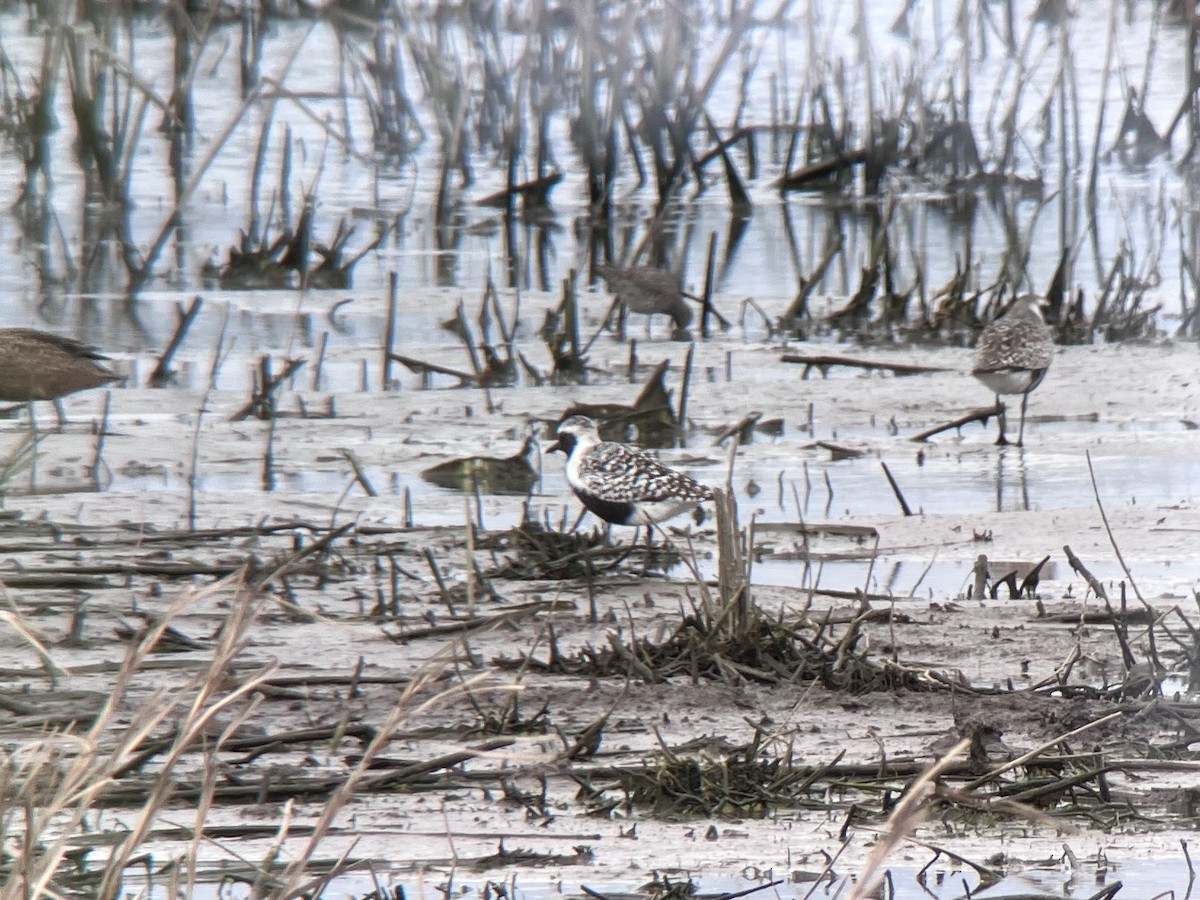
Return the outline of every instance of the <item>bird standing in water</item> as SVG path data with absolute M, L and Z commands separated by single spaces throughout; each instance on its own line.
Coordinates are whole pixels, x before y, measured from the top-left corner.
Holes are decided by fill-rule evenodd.
M 674 326 L 674 336 L 686 337 L 686 330 L 694 315 L 686 300 L 679 275 L 663 270 L 646 266 L 622 267 L 597 262 L 595 266 L 595 273 L 604 279 L 610 290 L 629 311 L 646 315 L 648 319 L 647 330 L 653 316 L 658 314 L 671 316 Z
M 972 375 L 995 393 L 998 406 L 1002 395 L 1021 394 L 1021 418 L 1017 446 L 1023 446 L 1023 433 L 1028 396 L 1044 379 L 1053 358 L 1053 343 L 1050 330 L 1043 318 L 1037 297 L 1025 295 L 1015 299 L 1006 312 L 983 331 L 977 344 Z M 1001 406 L 997 445 L 1007 444 L 1005 415 Z
M 105 357 L 93 348 L 72 339 L 28 328 L 0 328 L 0 401 L 30 404 L 32 421 L 32 403 L 36 401 L 53 401 L 61 428 L 66 421 L 60 398 L 73 393 L 98 387 L 120 380 L 120 376 L 99 364 Z

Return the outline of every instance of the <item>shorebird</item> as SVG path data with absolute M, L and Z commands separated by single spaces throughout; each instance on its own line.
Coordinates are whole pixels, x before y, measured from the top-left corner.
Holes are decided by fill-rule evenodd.
M 668 315 L 673 320 L 676 336 L 686 334 L 686 328 L 692 321 L 693 313 L 685 299 L 680 276 L 671 272 L 647 266 L 622 267 L 596 262 L 595 271 L 607 284 L 610 290 L 628 310 L 648 316 L 647 331 L 652 317 L 657 314 Z
M 60 398 L 75 392 L 95 388 L 121 379 L 98 362 L 107 358 L 94 349 L 75 340 L 27 328 L 0 328 L 0 401 L 30 404 L 32 422 L 32 403 L 36 401 L 52 401 L 55 405 L 60 427 L 65 423 L 65 416 Z
M 556 442 L 547 452 L 563 451 L 567 454 L 565 473 L 571 489 L 587 509 L 606 522 L 627 526 L 654 525 L 695 508 L 701 502 L 713 499 L 712 490 L 684 474 L 669 468 L 642 450 L 621 443 L 602 441 L 595 421 L 574 414 L 558 426 Z
M 977 344 L 972 374 L 995 394 L 997 403 L 1000 408 L 998 445 L 1007 444 L 1005 415 L 1000 399 L 1001 394 L 1018 394 L 1022 396 L 1020 425 L 1017 446 L 1023 446 L 1023 432 L 1028 396 L 1043 380 L 1052 361 L 1053 347 L 1051 331 L 1045 323 L 1036 296 L 1025 295 L 1015 299 L 1006 312 L 983 331 Z

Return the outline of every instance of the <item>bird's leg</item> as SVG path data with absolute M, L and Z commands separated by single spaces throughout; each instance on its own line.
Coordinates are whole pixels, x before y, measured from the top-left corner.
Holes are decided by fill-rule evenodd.
M 995 445 L 1002 446 L 1007 445 L 1008 441 L 1006 435 L 1006 406 L 1001 402 L 999 393 L 996 396 L 996 404 L 1000 411 L 998 417 L 999 435 Z
M 625 342 L 626 338 L 626 322 L 628 314 L 628 310 L 625 302 L 620 302 L 619 309 L 617 316 L 617 337 L 620 342 Z
M 649 573 L 653 543 L 653 537 L 654 525 L 646 525 L 646 543 L 644 552 L 642 569 L 640 577 L 646 577 Z
M 619 298 L 614 298 L 609 307 L 599 331 L 610 330 L 612 326 L 614 316 L 619 316 L 623 307 Z
M 65 428 L 67 421 L 65 410 L 60 397 L 53 400 L 56 413 L 58 426 L 58 431 L 61 433 Z M 32 403 L 31 408 L 32 411 Z
M 1018 440 L 1016 446 L 1023 447 L 1023 434 L 1026 412 L 1026 408 L 1028 397 L 1028 391 L 1022 395 L 1021 410 L 1021 415 L 1020 419 Z

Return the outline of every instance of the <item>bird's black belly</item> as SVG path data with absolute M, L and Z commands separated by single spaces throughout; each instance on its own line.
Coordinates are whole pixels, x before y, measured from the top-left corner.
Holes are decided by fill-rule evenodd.
M 588 510 L 602 519 L 613 524 L 628 525 L 635 512 L 635 506 L 632 502 L 620 501 L 609 501 L 586 493 L 576 492 L 580 500 Z

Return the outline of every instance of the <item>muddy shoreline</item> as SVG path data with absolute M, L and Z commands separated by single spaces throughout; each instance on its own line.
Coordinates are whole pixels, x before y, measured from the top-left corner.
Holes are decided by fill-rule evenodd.
M 669 640 L 700 595 L 685 566 L 640 577 L 641 560 L 591 539 L 597 565 L 613 567 L 588 581 L 501 577 L 525 497 L 455 493 L 421 482 L 418 472 L 470 449 L 503 458 L 516 452 L 534 420 L 554 420 L 569 403 L 628 399 L 620 348 L 601 345 L 595 361 L 611 373 L 590 386 L 314 392 L 299 383 L 279 395 L 275 422 L 228 420 L 247 401 L 244 389 L 214 389 L 196 432 L 197 391 L 112 390 L 99 490 L 88 489 L 100 396 L 72 397 L 68 431 L 42 437 L 35 467 L 8 482 L 0 527 L 6 602 L 54 660 L 49 667 L 23 634 L 0 632 L 8 695 L 1 733 L 15 746 L 33 746 L 48 727 L 84 727 L 118 678 L 123 656 L 175 602 L 169 631 L 132 679 L 114 727 L 164 690 L 187 694 L 253 582 L 255 618 L 225 674 L 225 687 L 265 679 L 207 729 L 238 750 L 188 752 L 173 775 L 180 797 L 161 814 L 162 823 L 188 819 L 188 794 L 217 779 L 205 827 L 238 829 L 238 855 L 253 860 L 267 853 L 290 797 L 284 857 L 299 854 L 330 790 L 353 769 L 355 756 L 403 696 L 398 728 L 381 756 L 407 775 L 354 795 L 318 848 L 327 863 L 346 850 L 402 881 L 521 879 L 601 885 L 648 879 L 654 871 L 709 877 L 823 868 L 823 853 L 838 854 L 838 875 L 861 864 L 905 780 L 964 736 L 975 738 L 974 755 L 957 769 L 959 782 L 1090 722 L 1115 717 L 1003 780 L 1034 790 L 1048 773 L 1078 772 L 1080 754 L 1093 755 L 1102 774 L 1032 796 L 1029 816 L 949 800 L 916 836 L 1006 871 L 1072 848 L 1077 858 L 1175 854 L 1194 825 L 1189 748 L 1195 716 L 1185 618 L 1194 624 L 1199 485 L 1183 463 L 1195 455 L 1194 346 L 1165 344 L 1059 349 L 1048 382 L 1033 396 L 1026 449 L 997 449 L 979 424 L 918 445 L 906 437 L 988 400 L 963 371 L 970 354 L 957 349 L 843 351 L 877 359 L 938 365 L 947 371 L 903 378 L 851 369 L 805 380 L 771 347 L 738 334 L 696 346 L 695 371 L 715 374 L 691 387 L 687 446 L 661 455 L 711 484 L 724 482 L 728 452 L 712 439 L 747 412 L 747 385 L 763 417 L 783 419 L 782 436 L 757 435 L 738 451 L 732 484 L 743 525 L 756 520 L 752 597 L 767 618 L 832 647 L 855 627 L 855 653 L 908 682 L 885 690 L 838 690 L 799 670 L 764 683 L 747 666 L 714 679 L 595 676 L 553 660 L 585 660 L 600 647 Z M 729 769 L 749 745 L 751 762 L 795 772 L 756 802 L 700 808 L 672 798 L 633 800 L 672 758 Z M 1033 599 L 968 597 L 978 555 L 988 556 L 992 582 L 1050 556 Z M 546 460 L 529 504 L 532 519 L 570 523 L 576 514 L 555 461 Z M 1149 622 L 1154 621 L 1164 697 L 1139 692 L 1116 635 L 1146 664 Z M 678 547 L 690 542 L 705 578 L 715 573 L 716 533 L 712 522 L 671 530 Z M 1090 453 L 1109 525 L 1150 614 L 1124 578 L 1092 495 L 1085 452 Z M 677 397 L 683 346 L 650 339 L 638 349 L 644 360 L 672 359 L 667 383 Z M 106 803 L 134 805 L 159 763 L 153 752 Z M 1063 556 L 1067 544 L 1099 578 L 1117 612 L 1110 615 Z M 886 460 L 917 514 L 903 517 L 878 465 Z M 165 859 L 189 846 L 165 831 L 148 846 Z M 599 747 L 571 756 L 579 736 L 602 720 Z M 205 872 L 232 862 L 216 842 L 200 853 Z M 194 529 L 188 526 L 193 433 L 198 433 Z M 895 864 L 923 866 L 933 852 L 910 844 Z M 342 451 L 350 450 L 378 495 L 370 497 Z M 2 446 L 16 446 L 25 424 L 5 423 Z M 301 418 L 329 399 L 336 417 Z M 854 458 L 834 459 L 830 446 L 855 449 Z M 261 490 L 266 468 L 277 489 Z

